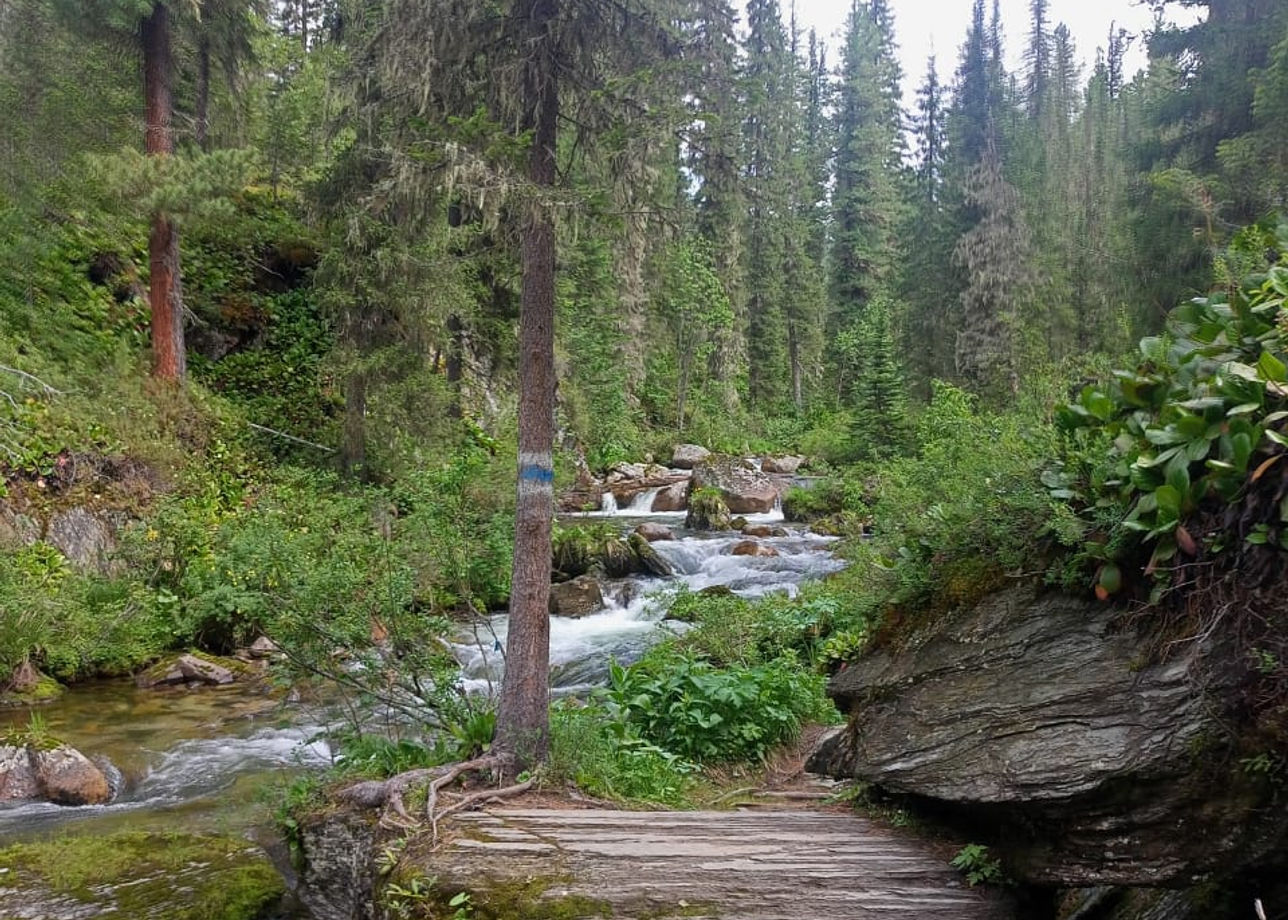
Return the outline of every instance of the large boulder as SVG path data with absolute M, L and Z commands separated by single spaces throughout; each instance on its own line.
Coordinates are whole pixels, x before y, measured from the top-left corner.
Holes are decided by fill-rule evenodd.
M 638 560 L 643 571 L 659 577 L 671 577 L 674 573 L 673 567 L 663 558 L 658 553 L 640 533 L 636 532 L 630 535 L 628 542 L 630 548 Z
M 735 515 L 770 512 L 779 499 L 778 485 L 767 475 L 744 465 L 740 460 L 725 458 L 706 461 L 695 468 L 691 478 L 691 493 L 703 489 L 717 489 L 731 514 Z
M 650 510 L 654 512 L 676 512 L 686 510 L 688 501 L 688 484 L 686 480 L 681 480 L 660 490 L 655 496 Z
M 33 751 L 32 757 L 42 797 L 56 804 L 75 806 L 101 804 L 109 801 L 112 795 L 111 785 L 106 774 L 83 754 L 67 745 L 60 745 L 52 749 Z
M 641 536 L 648 542 L 675 540 L 675 533 L 670 528 L 663 524 L 652 522 L 645 522 L 640 524 L 636 527 L 634 532 Z
M 685 527 L 696 530 L 728 530 L 734 527 L 729 510 L 720 492 L 714 489 L 704 489 L 692 492 L 688 497 Z
M 692 469 L 712 456 L 710 451 L 703 447 L 695 444 L 680 444 L 675 446 L 672 453 L 671 466 L 680 469 Z
M 583 575 L 568 581 L 550 586 L 549 611 L 553 615 L 577 618 L 587 616 L 604 608 L 604 600 L 600 583 L 590 575 Z
M 848 726 L 821 747 L 809 764 L 811 770 L 860 779 L 888 792 L 904 794 L 983 834 L 1007 856 L 1007 870 L 1023 881 L 1056 886 L 1179 885 L 1205 875 L 1254 866 L 1288 837 L 1280 809 L 1267 809 L 1265 790 L 1237 762 L 1227 724 L 1236 683 L 1247 668 L 1219 634 L 1169 647 L 1167 656 L 1123 624 L 1122 612 L 1088 601 L 1018 587 L 931 622 L 896 645 L 877 648 L 847 666 L 833 677 L 828 691 L 849 718 Z
M 743 540 L 732 547 L 731 554 L 737 556 L 766 557 L 775 557 L 780 554 L 774 547 L 763 544 L 755 540 Z
M 763 472 L 777 474 L 795 474 L 800 468 L 804 462 L 804 457 L 792 455 L 780 457 L 767 457 L 763 459 L 761 467 Z

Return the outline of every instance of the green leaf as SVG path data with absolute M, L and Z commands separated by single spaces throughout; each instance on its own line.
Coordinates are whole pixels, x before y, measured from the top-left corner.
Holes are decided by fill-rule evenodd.
M 1263 351 L 1257 363 L 1257 368 L 1262 379 L 1273 382 L 1280 383 L 1288 382 L 1288 366 L 1269 351 Z
M 1274 443 L 1284 447 L 1288 447 L 1288 437 L 1276 431 L 1269 429 L 1265 429 L 1265 436 Z
M 1244 403 L 1234 407 L 1227 411 L 1227 417 L 1238 415 L 1253 413 L 1262 407 L 1259 403 Z

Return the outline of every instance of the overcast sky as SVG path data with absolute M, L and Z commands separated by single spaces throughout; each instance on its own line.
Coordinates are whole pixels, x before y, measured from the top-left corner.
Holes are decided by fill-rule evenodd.
M 904 76 L 903 86 L 905 99 L 910 101 L 925 72 L 927 58 L 934 50 L 941 81 L 950 82 L 957 63 L 958 53 L 969 23 L 972 0 L 889 0 L 895 16 L 896 37 Z M 1152 11 L 1133 0 L 1049 0 L 1052 26 L 1062 21 L 1070 28 L 1079 58 L 1085 62 L 1083 77 L 1087 76 L 1097 48 L 1105 46 L 1112 21 L 1138 36 L 1152 24 Z M 803 28 L 815 28 L 827 41 L 830 63 L 837 63 L 840 35 L 851 0 L 796 0 L 797 16 Z M 1030 0 L 1000 0 L 1005 36 L 1005 52 L 1011 69 L 1018 69 L 1028 27 Z M 1140 38 L 1133 43 L 1127 62 L 1128 78 L 1146 63 Z M 791 0 L 780 0 L 785 10 L 790 8 Z M 991 0 L 985 6 L 991 10 Z

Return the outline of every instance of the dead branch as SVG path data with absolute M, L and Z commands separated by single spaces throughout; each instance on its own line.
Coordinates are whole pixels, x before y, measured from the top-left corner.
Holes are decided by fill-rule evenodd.
M 0 365 L 0 372 L 7 373 L 17 377 L 21 383 L 34 385 L 43 395 L 62 395 L 62 391 L 55 388 L 34 375 L 22 370 L 4 365 Z

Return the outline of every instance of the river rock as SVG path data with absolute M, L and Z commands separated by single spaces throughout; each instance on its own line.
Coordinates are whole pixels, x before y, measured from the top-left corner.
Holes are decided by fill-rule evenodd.
M 692 469 L 709 458 L 712 454 L 707 448 L 694 444 L 679 444 L 674 447 L 672 454 L 671 466 L 678 469 Z
M 637 532 L 631 534 L 628 540 L 628 544 L 646 573 L 661 577 L 671 577 L 674 573 L 672 566 L 664 559 L 658 553 L 641 534 Z
M 848 726 L 823 746 L 810 761 L 809 770 L 860 779 L 889 792 L 913 796 L 982 833 L 1001 850 L 1012 876 L 1036 884 L 1073 887 L 1180 885 L 1209 874 L 1241 870 L 1285 844 L 1282 809 L 1265 809 L 1264 793 L 1238 765 L 1224 721 L 1232 709 L 1233 688 L 1247 668 L 1218 635 L 1174 647 L 1166 658 L 1151 654 L 1151 646 L 1122 625 L 1121 612 L 1090 601 L 1018 587 L 936 620 L 895 647 L 878 647 L 834 675 L 828 691 L 848 718 Z
M 766 538 L 773 535 L 774 528 L 766 524 L 745 524 L 739 529 L 743 535 L 751 537 Z
M 235 676 L 231 669 L 191 654 L 185 654 L 153 666 L 136 676 L 136 684 L 143 688 L 193 683 L 215 685 L 225 685 L 234 682 Z
M 691 478 L 691 490 L 710 488 L 718 489 L 730 513 L 737 515 L 769 512 L 774 508 L 779 496 L 778 487 L 768 475 L 747 467 L 739 461 L 727 459 L 708 460 L 695 468 Z
M 767 457 L 762 461 L 761 470 L 766 473 L 783 474 L 795 474 L 804 462 L 804 458 L 799 456 L 786 456 L 782 457 Z
M 645 478 L 647 469 L 646 464 L 636 463 L 620 462 L 612 466 L 607 473 L 606 482 L 611 485 L 633 480 L 641 480 Z
M 568 581 L 550 586 L 549 608 L 551 615 L 579 618 L 597 612 L 605 606 L 600 583 L 590 575 L 583 575 Z
M 731 554 L 737 556 L 770 557 L 775 557 L 779 555 L 778 551 L 774 548 L 760 543 L 754 540 L 746 540 L 738 543 L 731 549 Z
M 644 522 L 637 526 L 634 532 L 642 537 L 649 542 L 675 540 L 675 533 L 667 526 L 659 523 L 651 522 Z
M 281 649 L 273 640 L 266 636 L 260 636 L 246 649 L 248 656 L 254 659 L 266 659 L 281 655 Z
M 101 804 L 111 800 L 111 785 L 105 773 L 84 755 L 67 745 L 61 745 L 50 750 L 39 750 L 31 753 L 42 797 L 56 804 L 74 806 Z
M 662 489 L 655 496 L 650 510 L 654 512 L 675 512 L 682 511 L 687 508 L 688 484 L 684 479 Z
M 8 744 L 0 744 L 0 803 L 6 802 L 30 800 L 40 798 L 40 786 L 36 770 L 29 749 L 24 746 Z

